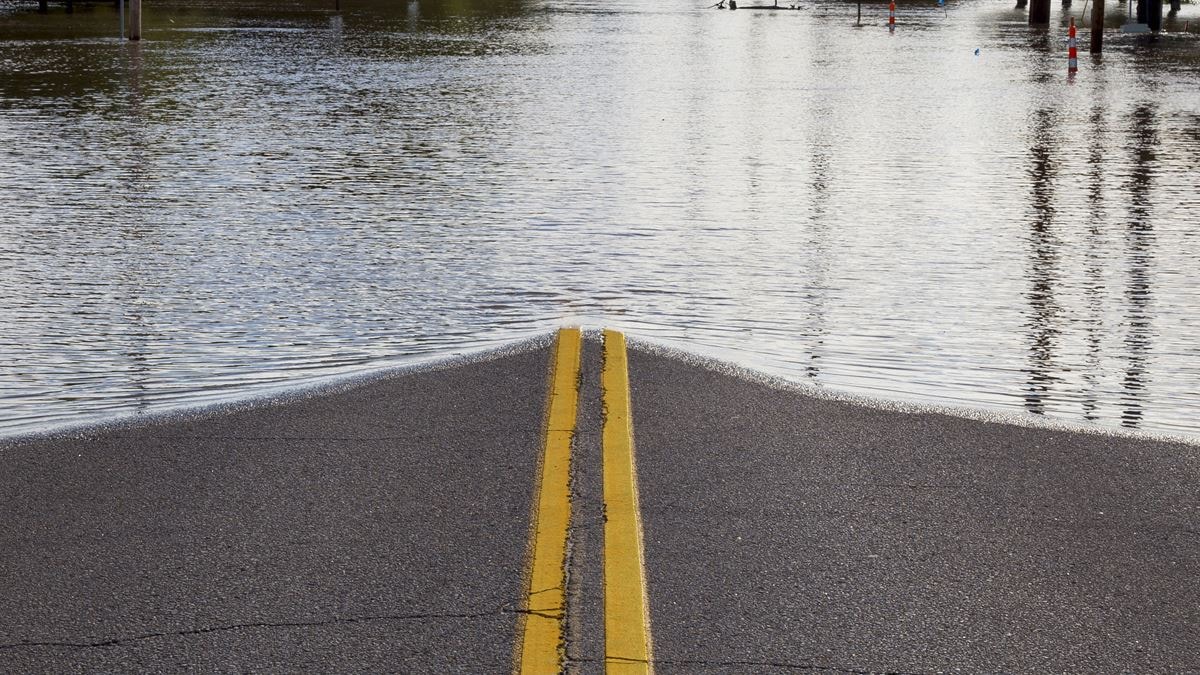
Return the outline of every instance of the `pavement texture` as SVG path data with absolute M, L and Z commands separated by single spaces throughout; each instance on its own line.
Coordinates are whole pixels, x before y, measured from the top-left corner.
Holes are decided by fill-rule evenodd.
M 530 510 L 541 445 L 551 354 L 543 349 L 461 367 L 403 375 L 332 395 L 191 421 L 118 429 L 77 438 L 21 443 L 0 452 L 0 578 L 0 672 L 262 671 L 508 672 L 524 584 Z
M 655 669 L 660 673 L 881 672 L 1200 672 L 1200 450 L 1197 446 L 996 424 L 926 413 L 906 413 L 817 398 L 636 348 L 629 354 L 637 464 Z M 0 576 L 0 672 L 251 671 L 509 673 L 525 584 L 531 507 L 542 446 L 551 352 L 545 348 L 378 380 L 335 393 L 230 413 L 12 444 L 0 451 Z M 567 666 L 574 673 L 604 672 L 600 345 L 591 338 L 584 343 L 578 424 L 573 446 L 572 523 L 568 552 Z
M 653 354 L 630 353 L 630 370 L 655 664 L 658 673 L 875 672 L 1200 672 L 1200 454 L 1196 446 L 993 424 L 943 415 L 891 412 L 784 391 Z

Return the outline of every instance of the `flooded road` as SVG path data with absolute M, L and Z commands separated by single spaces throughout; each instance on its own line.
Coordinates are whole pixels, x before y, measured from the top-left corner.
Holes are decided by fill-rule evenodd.
M 863 5 L 864 28 L 854 27 L 855 4 L 804 1 L 796 11 L 706 11 L 707 2 L 401 2 L 331 1 L 284 5 L 233 3 L 147 4 L 141 44 L 117 41 L 117 12 L 107 4 L 39 15 L 28 5 L 0 9 L 0 435 L 237 397 L 311 380 L 536 335 L 568 322 L 611 326 L 838 391 L 1200 436 L 1200 7 L 1187 4 L 1156 42 L 1116 33 L 1126 8 L 1111 6 L 1103 59 L 1082 56 L 1078 76 L 1067 78 L 1066 14 L 1055 2 L 1050 30 L 1028 28 L 1025 12 L 992 0 L 900 4 L 895 34 L 886 29 L 886 4 Z

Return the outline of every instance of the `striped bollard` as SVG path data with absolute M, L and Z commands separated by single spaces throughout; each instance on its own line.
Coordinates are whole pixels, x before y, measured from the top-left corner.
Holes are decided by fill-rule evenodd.
M 889 5 L 889 30 L 894 32 L 895 26 L 895 4 L 894 0 L 892 0 Z
M 1069 59 L 1068 72 L 1071 76 L 1076 73 L 1078 69 L 1077 52 L 1076 26 L 1074 16 L 1070 20 L 1068 38 L 1068 53 Z

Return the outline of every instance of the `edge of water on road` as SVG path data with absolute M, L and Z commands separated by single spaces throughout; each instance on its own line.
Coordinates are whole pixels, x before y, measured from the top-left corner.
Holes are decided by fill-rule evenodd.
M 123 412 L 71 422 L 50 424 L 43 428 L 19 431 L 10 435 L 0 435 L 0 451 L 25 443 L 73 438 L 78 439 L 111 431 L 199 420 L 208 417 L 301 401 L 344 392 L 396 376 L 449 369 L 498 359 L 547 347 L 553 343 L 555 331 L 548 332 L 503 343 L 389 359 L 365 370 L 328 374 L 300 382 L 288 382 L 267 388 L 243 389 L 237 387 L 221 397 L 201 402 L 183 402 L 178 405 L 140 413 Z
M 265 389 L 235 390 L 218 399 L 199 403 L 191 402 L 143 413 L 118 413 L 98 418 L 94 417 L 0 436 L 0 451 L 28 442 L 84 437 L 115 430 L 197 420 L 212 416 L 294 402 L 339 393 L 399 375 L 448 369 L 496 359 L 548 347 L 553 343 L 557 331 L 552 331 L 499 344 L 403 357 L 360 371 L 330 374 L 302 382 L 285 383 Z M 795 392 L 818 399 L 837 401 L 869 408 L 915 414 L 940 414 L 982 422 L 1114 437 L 1171 442 L 1200 447 L 1200 437 L 1129 429 L 1060 418 L 1038 416 L 1010 411 L 901 400 L 866 395 L 820 385 L 767 372 L 734 362 L 728 354 L 697 345 L 629 335 L 629 347 L 682 361 L 692 365 L 777 389 Z M 598 339 L 602 329 L 586 325 L 582 331 L 587 340 Z
M 1200 447 L 1200 436 L 1138 430 L 1103 425 L 1074 420 L 1008 411 L 878 397 L 820 385 L 759 370 L 730 361 L 726 353 L 696 345 L 684 346 L 673 341 L 629 336 L 629 344 L 631 348 L 682 361 L 691 365 L 777 389 L 794 392 L 818 399 L 841 402 L 868 408 L 911 414 L 939 414 L 980 422 L 1112 437 L 1177 443 Z

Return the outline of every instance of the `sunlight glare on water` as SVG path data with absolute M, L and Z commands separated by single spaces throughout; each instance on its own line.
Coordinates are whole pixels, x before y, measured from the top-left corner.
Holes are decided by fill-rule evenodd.
M 1112 8 L 1103 59 L 1082 58 L 1079 76 L 1066 77 L 1065 15 L 1056 2 L 1050 29 L 1031 29 L 1013 3 L 987 0 L 900 3 L 897 32 L 886 30 L 886 4 L 865 4 L 863 27 L 854 27 L 855 4 L 804 1 L 796 11 L 705 10 L 706 2 L 343 1 L 338 13 L 331 1 L 286 4 L 214 2 L 148 5 L 142 44 L 121 43 L 110 5 L 38 15 L 35 4 L 0 8 L 0 435 L 223 399 L 419 356 L 498 344 L 579 322 L 711 351 L 764 371 L 870 396 L 1015 411 L 1172 433 L 1200 434 L 1199 284 L 1200 11 L 1188 4 L 1155 42 L 1117 33 L 1125 9 Z

